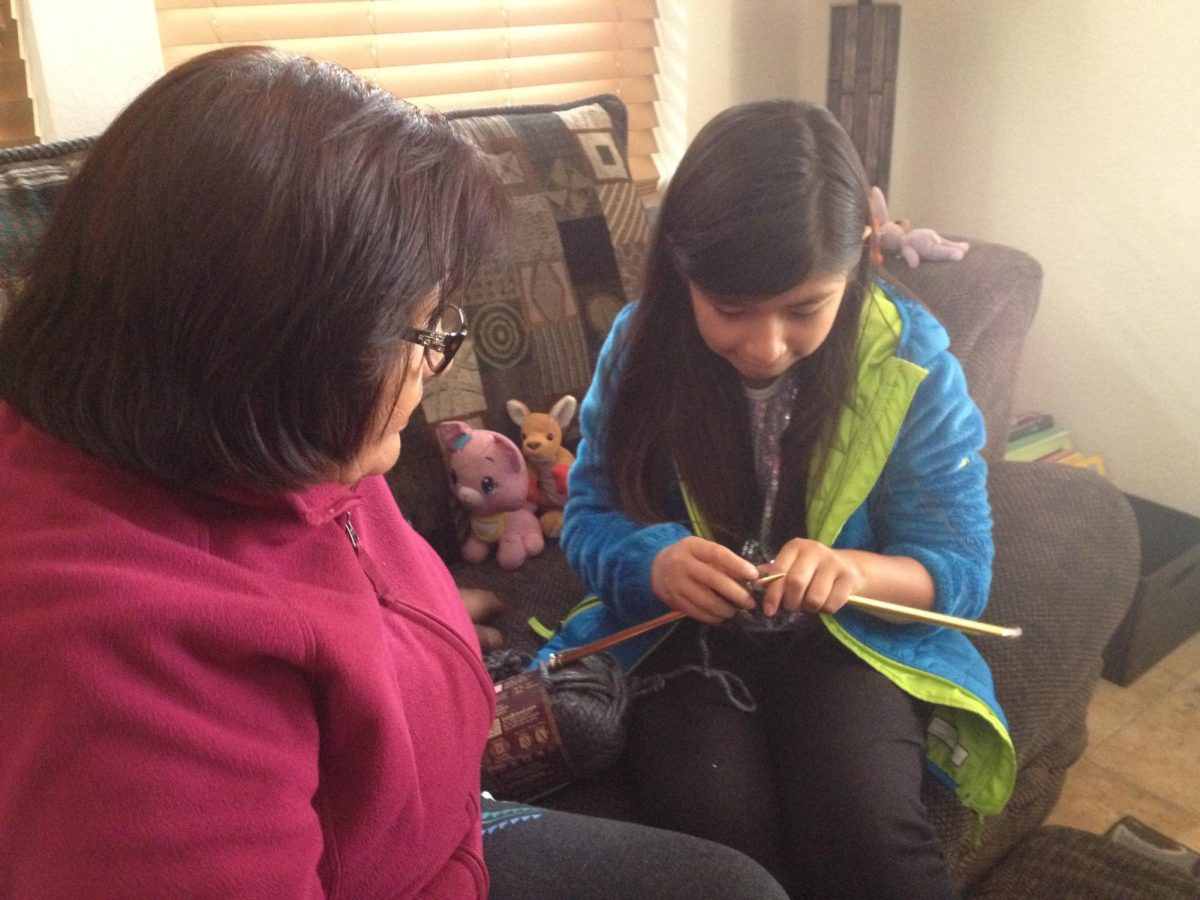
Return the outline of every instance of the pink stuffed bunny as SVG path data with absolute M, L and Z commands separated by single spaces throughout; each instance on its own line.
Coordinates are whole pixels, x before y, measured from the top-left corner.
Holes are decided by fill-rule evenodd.
M 969 249 L 969 243 L 949 241 L 930 228 L 908 228 L 906 223 L 890 220 L 883 192 L 877 187 L 872 187 L 870 206 L 876 222 L 881 251 L 886 255 L 900 254 L 910 268 L 916 268 L 921 260 L 942 261 L 960 261 Z
M 529 478 L 525 460 L 516 444 L 497 432 L 473 429 L 462 421 L 447 421 L 437 425 L 436 430 L 440 443 L 448 452 L 448 463 L 452 492 L 471 514 L 470 534 L 462 546 L 463 559 L 477 564 L 487 558 L 493 544 L 497 546 L 496 560 L 502 569 L 511 570 L 520 567 L 527 558 L 540 554 L 544 548 L 544 538 L 539 523 L 528 500 Z

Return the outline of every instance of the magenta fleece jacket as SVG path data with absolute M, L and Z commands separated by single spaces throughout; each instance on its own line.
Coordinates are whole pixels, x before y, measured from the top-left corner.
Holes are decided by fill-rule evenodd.
M 118 897 L 311 898 L 486 897 L 479 805 L 480 759 L 495 700 L 475 636 L 450 575 L 431 548 L 405 523 L 381 477 L 367 478 L 353 489 L 330 485 L 275 497 L 183 495 L 84 455 L 44 435 L 0 402 L 0 896 L 40 898 Z

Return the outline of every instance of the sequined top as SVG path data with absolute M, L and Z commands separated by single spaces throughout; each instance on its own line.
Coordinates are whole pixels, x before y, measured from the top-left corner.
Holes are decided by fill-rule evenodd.
M 770 535 L 779 488 L 782 455 L 781 439 L 791 420 L 798 384 L 797 368 L 793 366 L 771 384 L 762 388 L 744 387 L 748 402 L 752 449 L 757 480 L 764 502 L 758 537 L 748 541 L 742 549 L 742 555 L 755 564 L 769 562 L 775 557 Z M 781 611 L 772 617 L 764 616 L 760 610 L 743 611 L 734 616 L 734 623 L 746 630 L 775 630 L 795 625 L 809 618 L 802 613 Z

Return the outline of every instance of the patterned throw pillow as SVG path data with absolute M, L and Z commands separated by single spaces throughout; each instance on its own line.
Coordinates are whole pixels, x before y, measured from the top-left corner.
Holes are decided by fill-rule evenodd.
M 647 218 L 626 164 L 627 119 L 623 103 L 613 95 L 602 95 L 563 105 L 448 112 L 454 126 L 490 154 L 510 191 L 517 217 L 510 247 L 485 259 L 465 302 L 469 336 L 448 373 L 426 385 L 422 417 L 415 417 L 403 438 L 405 449 L 390 480 L 406 515 L 451 560 L 455 551 L 433 536 L 443 536 L 461 514 L 449 491 L 441 461 L 426 453 L 408 454 L 413 445 L 428 446 L 427 428 L 442 420 L 459 419 L 518 438 L 504 406 L 508 399 L 520 399 L 536 411 L 547 411 L 555 400 L 568 392 L 581 399 L 591 379 L 598 352 L 619 309 L 638 294 L 647 245 Z M 564 437 L 569 445 L 579 436 L 574 421 Z M 440 496 L 427 484 L 433 478 L 444 486 Z
M 94 139 L 80 139 L 47 144 L 24 146 L 0 151 L 0 318 L 17 286 L 47 225 L 52 207 L 66 181 L 80 166 Z

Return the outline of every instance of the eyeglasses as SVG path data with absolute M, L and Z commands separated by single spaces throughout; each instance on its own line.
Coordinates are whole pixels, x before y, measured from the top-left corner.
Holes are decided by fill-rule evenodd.
M 403 340 L 423 346 L 424 362 L 435 377 L 447 369 L 467 336 L 465 315 L 462 309 L 455 305 L 447 305 L 439 317 L 433 321 L 428 329 L 406 328 L 402 335 Z

